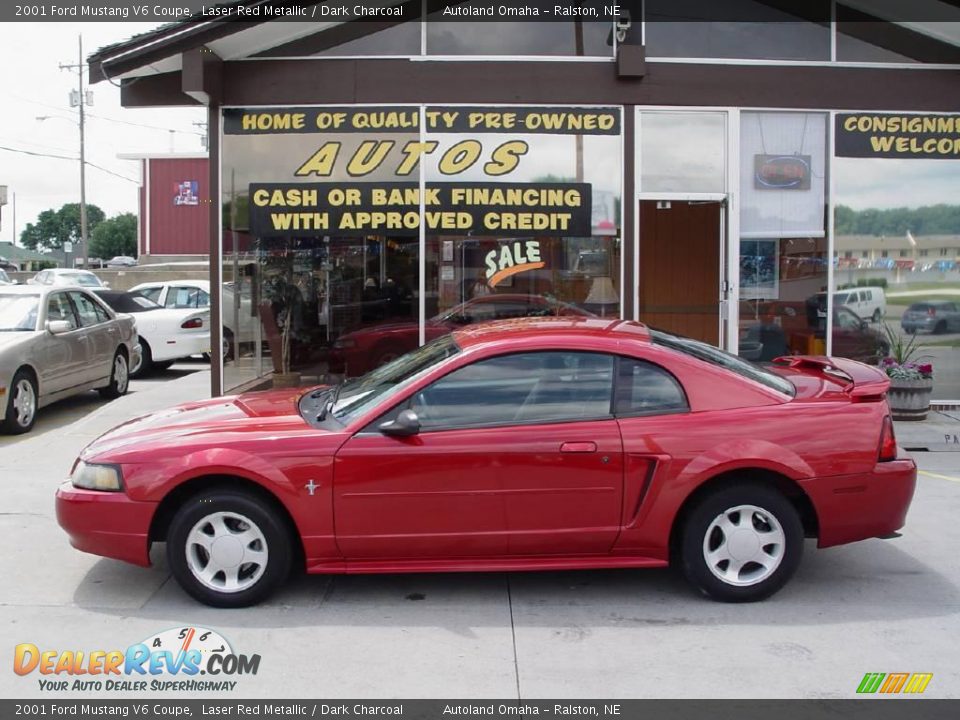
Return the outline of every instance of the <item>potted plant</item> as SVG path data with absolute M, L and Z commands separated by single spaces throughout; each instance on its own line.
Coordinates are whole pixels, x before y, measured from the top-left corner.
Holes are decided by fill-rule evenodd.
M 915 335 L 906 338 L 895 331 L 889 325 L 883 324 L 889 343 L 889 355 L 881 360 L 880 367 L 890 378 L 890 387 L 887 396 L 893 419 L 915 421 L 925 420 L 929 411 L 933 382 L 933 366 L 928 362 L 923 362 L 924 358 L 916 355 L 919 348 Z
M 279 355 L 279 364 L 274 357 L 275 371 L 273 377 L 273 387 L 297 387 L 300 383 L 300 372 L 291 372 L 291 341 L 296 332 L 294 328 L 298 306 L 302 299 L 299 290 L 292 280 L 292 266 L 282 268 L 281 272 L 270 277 L 264 284 L 264 297 L 276 310 L 267 314 L 272 316 L 279 335 L 279 349 L 271 348 L 272 352 Z

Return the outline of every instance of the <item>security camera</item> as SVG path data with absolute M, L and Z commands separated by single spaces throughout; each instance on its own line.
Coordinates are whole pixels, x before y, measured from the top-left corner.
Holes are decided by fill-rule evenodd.
M 615 20 L 615 25 L 618 43 L 622 43 L 625 42 L 627 34 L 632 26 L 632 21 L 629 15 L 628 11 L 622 11 L 625 13 Z

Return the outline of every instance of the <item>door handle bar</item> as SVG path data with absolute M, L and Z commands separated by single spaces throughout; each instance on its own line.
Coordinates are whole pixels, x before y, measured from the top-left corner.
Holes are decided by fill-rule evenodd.
M 597 446 L 595 442 L 589 441 L 580 441 L 576 442 L 565 442 L 560 445 L 560 453 L 591 453 L 597 451 Z

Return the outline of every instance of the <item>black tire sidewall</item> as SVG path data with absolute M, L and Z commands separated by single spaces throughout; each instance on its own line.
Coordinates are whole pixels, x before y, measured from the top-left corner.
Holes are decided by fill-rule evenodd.
M 195 599 L 210 606 L 225 608 L 240 608 L 257 604 L 277 589 L 290 574 L 292 547 L 290 533 L 283 518 L 268 504 L 248 493 L 224 489 L 208 491 L 190 498 L 175 514 L 167 534 L 167 557 L 172 573 L 182 588 Z M 187 536 L 196 523 L 206 516 L 218 512 L 234 512 L 249 518 L 265 536 L 268 552 L 267 568 L 253 587 L 236 593 L 222 593 L 205 587 L 193 575 L 187 564 L 185 549 Z
M 757 484 L 738 484 L 715 491 L 698 502 L 686 518 L 681 539 L 681 560 L 683 571 L 688 580 L 704 594 L 724 602 L 753 602 L 769 597 L 783 587 L 796 571 L 802 557 L 804 540 L 803 527 L 796 509 L 784 495 L 775 489 Z M 703 541 L 707 528 L 718 515 L 732 507 L 749 504 L 757 506 L 775 517 L 782 527 L 785 538 L 785 554 L 774 574 L 757 585 L 742 587 L 729 585 L 713 575 L 703 557 Z
M 4 416 L 3 415 L 2 429 L 7 434 L 23 434 L 29 432 L 33 427 L 37 419 L 38 407 L 34 412 L 29 425 L 25 426 L 21 426 L 16 420 L 15 415 L 14 402 L 17 390 L 17 386 L 21 380 L 26 379 L 31 383 L 33 390 L 36 404 L 39 406 L 39 394 L 36 382 L 31 375 L 23 370 L 20 370 L 15 373 L 11 383 Z
M 123 353 L 121 349 L 117 349 L 112 358 L 109 384 L 105 387 L 99 390 L 102 397 L 109 399 L 115 399 L 124 395 L 129 391 L 130 377 L 130 367 L 128 357 Z M 118 355 L 123 357 L 127 365 L 127 382 L 123 392 L 119 390 L 116 377 L 116 360 Z
M 152 352 L 148 343 L 141 337 L 140 339 L 141 349 L 141 363 L 136 373 L 130 372 L 128 366 L 129 378 L 140 378 L 145 376 L 150 373 L 153 367 Z

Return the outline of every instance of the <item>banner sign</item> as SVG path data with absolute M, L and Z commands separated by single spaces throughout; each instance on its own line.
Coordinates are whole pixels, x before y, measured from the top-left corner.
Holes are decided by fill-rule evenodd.
M 417 236 L 420 226 L 420 191 L 418 183 L 411 182 L 357 183 L 249 184 L 249 220 L 251 234 L 261 237 L 336 235 L 341 236 L 379 234 Z M 591 233 L 592 202 L 590 185 L 581 183 L 517 184 L 478 182 L 432 183 L 425 188 L 423 201 L 426 229 L 433 235 L 463 235 L 589 237 Z
M 417 106 L 391 107 L 325 107 L 303 107 L 228 109 L 223 111 L 224 134 L 233 135 L 377 132 L 382 133 L 420 133 L 420 110 Z M 618 135 L 620 131 L 620 110 L 615 108 L 539 107 L 445 107 L 427 107 L 424 112 L 425 130 L 429 132 L 450 133 L 481 132 L 507 132 L 517 134 L 555 134 Z
M 837 157 L 923 159 L 960 159 L 960 115 L 882 114 L 837 114 L 836 119 L 835 153 Z

